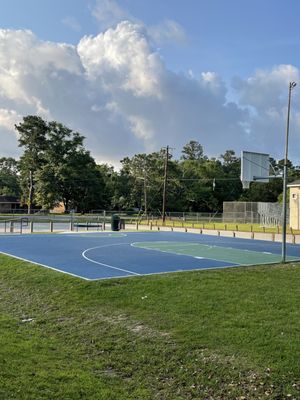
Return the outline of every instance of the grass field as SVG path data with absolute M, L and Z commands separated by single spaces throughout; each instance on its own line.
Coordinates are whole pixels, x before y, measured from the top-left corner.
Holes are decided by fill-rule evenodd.
M 276 227 L 264 227 L 259 224 L 241 223 L 235 223 L 213 222 L 182 221 L 174 220 L 166 220 L 164 224 L 162 220 L 155 220 L 152 222 L 153 226 L 163 226 L 188 228 L 199 229 L 217 230 L 234 231 L 250 232 L 267 233 L 275 233 L 282 234 L 282 228 L 278 226 Z M 293 229 L 288 226 L 287 229 L 287 234 L 292 234 L 299 235 L 300 231 Z M 140 225 L 150 225 L 151 221 L 144 220 L 140 221 Z M 129 220 L 130 224 L 135 222 L 133 220 Z
M 293 264 L 159 275 L 155 276 L 88 282 L 0 255 L 0 363 L 0 399 L 53 399 L 67 400 L 88 399 L 123 400 L 236 399 L 300 399 L 300 264 Z

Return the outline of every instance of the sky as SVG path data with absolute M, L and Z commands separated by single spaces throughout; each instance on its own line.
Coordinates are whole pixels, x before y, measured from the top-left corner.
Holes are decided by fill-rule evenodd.
M 74 0 L 2 0 L 0 18 L 0 156 L 20 157 L 21 151 L 15 126 L 27 115 L 38 115 L 48 121 L 58 121 L 85 136 L 85 145 L 97 162 L 119 166 L 122 158 L 139 153 L 149 153 L 169 145 L 175 158 L 180 157 L 182 147 L 192 139 L 202 143 L 206 155 L 217 158 L 227 150 L 232 148 L 238 156 L 242 150 L 268 153 L 276 159 L 282 159 L 284 155 L 289 81 L 298 83 L 292 93 L 289 144 L 289 157 L 295 165 L 300 165 L 300 88 L 299 73 L 300 31 L 299 26 L 300 0 Z

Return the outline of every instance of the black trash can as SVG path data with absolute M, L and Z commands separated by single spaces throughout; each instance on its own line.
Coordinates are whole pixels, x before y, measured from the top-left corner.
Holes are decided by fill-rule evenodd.
M 118 215 L 114 214 L 113 214 L 111 218 L 111 230 L 114 231 L 119 231 L 120 229 L 120 217 Z

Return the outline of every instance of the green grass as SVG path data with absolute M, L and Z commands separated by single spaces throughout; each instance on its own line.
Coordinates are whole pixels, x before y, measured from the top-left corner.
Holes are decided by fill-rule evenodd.
M 215 271 L 192 272 L 90 282 L 85 281 L 0 255 L 0 399 L 63 399 L 148 400 L 211 399 L 300 399 L 300 289 L 300 265 L 295 263 L 285 265 L 239 268 Z
M 187 221 L 171 220 L 166 219 L 164 226 L 200 229 L 221 230 L 249 232 L 274 233 L 282 234 L 282 227 L 264 227 L 259 224 L 241 223 L 234 223 L 212 222 Z M 153 222 L 145 220 L 139 222 L 140 225 L 148 225 L 151 223 L 155 226 L 163 226 L 163 220 L 154 220 Z M 299 235 L 300 231 L 287 227 L 287 233 L 292 234 Z M 129 222 L 134 223 L 134 221 L 132 220 Z

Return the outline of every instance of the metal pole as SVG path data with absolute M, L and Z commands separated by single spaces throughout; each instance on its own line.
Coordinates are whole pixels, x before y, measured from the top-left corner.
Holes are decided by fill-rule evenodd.
M 286 261 L 286 235 L 287 213 L 287 191 L 288 169 L 288 151 L 289 131 L 290 115 L 291 93 L 292 89 L 296 86 L 296 82 L 289 82 L 288 100 L 287 119 L 286 129 L 285 152 L 284 164 L 283 177 L 283 194 L 282 227 L 282 262 L 285 263 Z
M 169 146 L 167 146 L 166 149 L 166 154 L 164 170 L 164 177 L 163 196 L 163 203 L 162 216 L 162 220 L 163 224 L 165 223 L 166 211 L 166 198 L 167 180 L 168 165 L 169 151 Z

